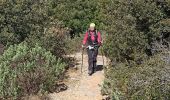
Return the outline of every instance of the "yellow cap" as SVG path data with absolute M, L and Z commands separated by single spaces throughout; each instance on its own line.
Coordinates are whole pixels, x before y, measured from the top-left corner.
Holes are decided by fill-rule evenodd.
M 93 28 L 96 26 L 94 25 L 96 24 L 92 23 L 91 22 L 90 27 L 94 27 Z

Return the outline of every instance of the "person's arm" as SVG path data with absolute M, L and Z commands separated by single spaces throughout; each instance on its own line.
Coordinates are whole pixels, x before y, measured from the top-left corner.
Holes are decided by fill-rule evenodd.
M 87 43 L 88 33 L 89 32 L 86 32 L 83 40 L 83 45 L 85 45 Z
M 98 39 L 97 39 L 100 46 L 102 43 L 102 39 L 101 34 L 102 33 L 98 32 Z

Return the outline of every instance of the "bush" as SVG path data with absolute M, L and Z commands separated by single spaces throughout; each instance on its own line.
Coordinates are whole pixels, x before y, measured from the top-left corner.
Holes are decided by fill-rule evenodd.
M 163 55 L 158 56 L 157 53 L 163 52 L 164 50 L 157 50 L 153 53 L 150 51 L 153 49 L 159 49 L 153 44 L 158 42 L 161 49 L 165 48 L 164 45 L 168 44 L 167 40 L 169 39 L 169 32 L 168 28 L 169 26 L 168 22 L 169 14 L 167 13 L 169 8 L 164 6 L 164 4 L 168 4 L 168 0 L 164 0 L 162 4 L 157 2 L 162 2 L 159 0 L 129 0 L 131 1 L 123 0 L 107 0 L 103 3 L 101 11 L 104 14 L 102 20 L 103 19 L 105 23 L 108 35 L 106 40 L 104 44 L 104 52 L 107 57 L 111 60 L 111 64 L 109 68 L 105 70 L 105 79 L 102 92 L 109 95 L 114 100 L 166 100 L 170 99 L 170 87 L 169 78 L 170 74 L 169 65 L 162 61 Z
M 99 0 L 83 1 L 85 0 L 64 0 L 60 1 L 52 0 L 51 5 L 51 13 L 53 17 L 58 19 L 64 22 L 64 26 L 65 25 L 70 28 L 71 28 L 72 32 L 70 33 L 74 38 L 75 34 L 77 37 L 81 31 L 82 33 L 87 27 L 89 23 L 94 22 L 100 27 L 102 26 L 99 24 L 101 20 L 97 17 L 99 17 Z
M 49 5 L 49 0 L 44 1 L 40 0 L 33 1 L 33 0 L 28 1 L 24 0 L 14 0 L 16 1 L 10 0 L 1 0 L 1 4 L 0 9 L 1 9 L 0 18 L 0 40 L 2 43 L 2 44 L 6 46 L 7 44 L 8 46 L 11 44 L 20 43 L 25 40 L 25 38 L 29 36 L 32 33 L 36 33 L 37 31 L 41 31 L 43 28 L 44 27 L 48 26 L 50 19 L 48 15 L 48 10 L 49 8 L 48 3 Z
M 37 92 L 41 92 L 48 91 L 56 84 L 55 82 L 59 79 L 63 72 L 65 68 L 65 63 L 63 63 L 61 59 L 57 59 L 48 51 L 37 45 L 31 48 L 30 49 L 26 43 L 22 43 L 18 45 L 11 45 L 4 53 L 0 58 L 0 98 L 9 99 L 9 98 L 16 99 L 20 97 L 25 95 L 36 94 Z
M 148 59 L 141 65 L 135 65 L 132 67 L 127 66 L 123 63 L 120 63 L 106 70 L 105 74 L 106 78 L 103 86 L 102 93 L 104 94 L 111 95 L 109 96 L 113 99 L 111 100 L 146 100 L 169 100 L 170 98 L 170 80 L 169 75 L 170 77 L 170 72 L 169 65 L 165 63 L 165 62 L 161 60 L 162 56 L 155 56 Z
M 81 37 L 77 37 L 77 36 L 72 39 L 70 38 L 66 39 L 66 41 L 65 50 L 67 54 L 72 54 L 76 52 L 81 51 L 82 48 L 81 48 L 83 37 L 83 35 L 79 36 Z
M 47 26 L 49 27 L 43 28 L 45 29 L 41 32 L 37 32 L 29 35 L 30 36 L 26 39 L 25 40 L 29 45 L 30 47 L 33 46 L 38 43 L 39 45 L 49 51 L 58 58 L 60 58 L 65 54 L 66 54 L 65 48 L 66 42 L 66 40 L 65 42 L 67 36 L 68 30 L 61 24 L 63 23 L 57 20 L 52 20 L 54 21 Z
M 50 2 L 52 2 L 52 0 L 48 0 L 44 1 L 40 0 L 34 1 L 16 0 L 14 1 L 11 0 L 7 1 L 2 1 L 1 4 L 0 9 L 3 9 L 1 10 L 0 19 L 0 42 L 6 47 L 5 49 L 9 47 L 9 45 L 18 44 L 24 41 L 28 42 L 30 47 L 35 45 L 37 43 L 42 47 L 46 49 L 59 58 L 60 56 L 61 58 L 63 54 L 65 54 L 64 48 L 65 42 L 64 43 L 65 35 L 65 34 L 67 30 L 63 24 L 62 22 L 51 16 L 50 17 L 51 13 L 50 8 L 51 10 Z
M 108 5 L 105 10 L 107 16 L 103 18 L 106 20 L 107 31 L 109 34 L 106 41 L 104 51 L 105 49 L 106 56 L 107 56 L 112 60 L 116 60 L 121 62 L 124 61 L 133 61 L 141 59 L 145 56 L 146 56 L 146 50 L 148 52 L 147 53 L 151 51 L 147 50 L 150 49 L 150 44 L 154 41 L 157 36 L 158 38 L 160 34 L 159 25 L 156 25 L 163 19 L 164 15 L 163 12 L 159 8 L 154 1 L 150 0 L 146 1 L 137 0 L 133 0 L 130 2 L 126 0 L 119 1 L 115 0 L 111 2 L 108 1 Z

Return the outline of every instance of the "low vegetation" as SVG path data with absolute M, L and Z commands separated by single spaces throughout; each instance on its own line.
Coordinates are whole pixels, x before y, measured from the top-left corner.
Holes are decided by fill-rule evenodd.
M 109 96 L 112 100 L 140 100 L 138 99 L 145 100 L 166 100 L 170 99 L 170 85 L 169 72 L 170 74 L 169 63 L 169 45 L 170 41 L 168 40 L 170 36 L 168 34 L 170 33 L 168 20 L 169 16 L 169 6 L 168 6 L 170 2 L 167 0 L 163 1 L 155 0 L 142 1 L 140 0 L 133 0 L 129 1 L 125 0 L 118 1 L 118 0 L 107 0 L 102 4 L 107 9 L 103 9 L 103 11 L 107 16 L 102 20 L 105 20 L 108 34 L 106 40 L 104 44 L 104 51 L 106 55 L 111 61 L 109 67 L 105 71 L 105 80 L 103 86 L 102 93 Z
M 26 43 L 22 43 L 18 45 L 13 45 L 8 48 L 3 54 L 0 58 L 0 92 L 0 97 L 4 99 L 14 98 L 17 99 L 22 96 L 33 94 L 40 92 L 44 93 L 43 92 L 52 90 L 54 87 L 57 81 L 63 73 L 65 69 L 66 64 L 62 62 L 62 60 L 58 58 L 58 59 L 48 51 L 37 45 L 33 47 L 29 48 L 29 47 Z
M 83 33 L 87 30 L 89 23 L 93 22 L 97 24 L 97 29 L 102 32 L 104 39 L 103 47 L 99 53 L 103 51 L 106 57 L 110 60 L 110 64 L 105 71 L 105 80 L 103 85 L 102 94 L 109 95 L 110 98 L 114 100 L 137 100 L 141 99 L 150 100 L 166 100 L 170 99 L 169 76 L 170 71 L 169 67 L 170 57 L 169 59 L 170 37 L 170 0 L 89 0 L 28 0 L 1 0 L 0 3 L 0 61 L 0 98 L 7 99 L 18 99 L 22 96 L 26 95 L 35 94 L 39 92 L 50 92 L 52 87 L 53 87 L 63 74 L 66 65 L 68 65 L 69 61 L 64 55 L 71 54 L 80 51 L 83 37 L 82 33 Z

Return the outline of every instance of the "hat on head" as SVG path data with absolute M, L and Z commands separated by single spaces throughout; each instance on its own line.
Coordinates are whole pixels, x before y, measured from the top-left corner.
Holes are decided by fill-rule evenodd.
M 96 24 L 92 23 L 91 22 L 90 27 L 94 27 L 93 28 L 96 26 L 94 25 Z

